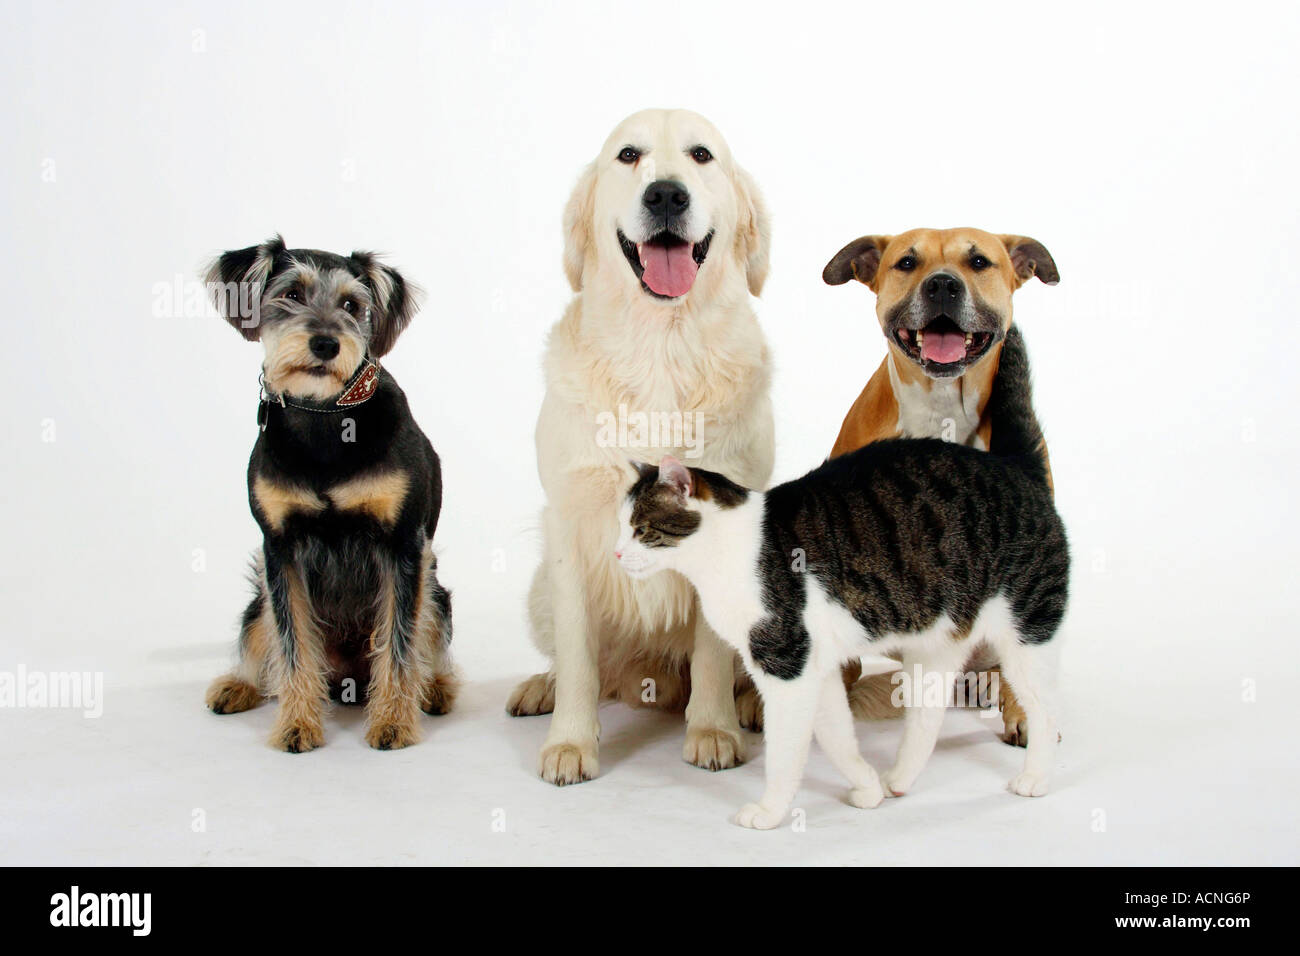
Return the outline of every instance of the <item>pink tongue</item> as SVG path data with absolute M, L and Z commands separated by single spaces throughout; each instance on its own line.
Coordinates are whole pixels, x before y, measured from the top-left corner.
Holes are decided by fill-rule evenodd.
M 944 364 L 960 361 L 965 356 L 965 333 L 953 332 L 935 332 L 925 331 L 922 349 L 922 357 L 933 362 Z
M 666 297 L 679 297 L 690 291 L 699 268 L 693 257 L 691 245 L 684 243 L 670 247 L 643 245 L 639 247 L 639 256 L 644 269 L 642 279 L 653 292 Z

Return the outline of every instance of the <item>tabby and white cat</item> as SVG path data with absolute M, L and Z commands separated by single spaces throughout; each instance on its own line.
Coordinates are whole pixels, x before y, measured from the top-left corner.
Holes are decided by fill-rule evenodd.
M 871 444 L 764 493 L 748 490 L 715 473 L 692 469 L 667 456 L 658 467 L 644 465 L 621 510 L 622 531 L 615 555 L 634 578 L 674 569 L 693 582 L 710 627 L 738 650 L 765 703 L 767 770 L 763 800 L 742 808 L 736 822 L 748 827 L 773 828 L 783 820 L 800 783 L 812 736 L 851 783 L 850 802 L 866 809 L 909 790 L 933 750 L 945 710 L 914 688 L 895 765 L 880 778 L 860 754 L 841 677 L 841 664 L 861 656 L 868 670 L 898 667 L 883 655 L 900 652 L 906 674 L 954 674 L 982 641 L 991 646 L 1028 717 L 1029 742 L 1023 771 L 1009 782 L 1014 793 L 1032 797 L 1046 793 L 1058 738 L 1052 700 L 1056 658 L 1049 644 L 1065 612 L 1070 561 L 1065 533 L 1048 488 L 1039 426 L 1032 410 L 1027 357 L 1015 327 L 1003 348 L 992 404 L 992 447 L 986 452 L 933 439 L 894 439 Z

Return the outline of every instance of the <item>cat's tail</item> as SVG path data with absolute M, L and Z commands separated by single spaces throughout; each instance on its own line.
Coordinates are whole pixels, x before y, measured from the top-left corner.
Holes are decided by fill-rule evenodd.
M 990 453 L 1015 459 L 1037 480 L 1050 486 L 1044 436 L 1033 409 L 1031 377 L 1027 352 L 1020 330 L 1013 324 L 1008 331 L 1002 344 L 997 373 L 988 408 L 991 426 Z

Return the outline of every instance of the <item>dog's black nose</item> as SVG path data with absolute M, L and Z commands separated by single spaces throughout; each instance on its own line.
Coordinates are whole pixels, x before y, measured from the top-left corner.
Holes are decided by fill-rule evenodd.
M 313 355 L 322 360 L 329 360 L 338 355 L 340 348 L 338 340 L 332 336 L 318 335 L 312 337 L 309 342 L 309 348 Z
M 964 287 L 958 277 L 945 273 L 937 273 L 927 278 L 923 286 L 925 298 L 936 305 L 945 306 L 952 306 L 960 302 L 964 291 Z
M 675 181 L 659 180 L 650 184 L 643 193 L 642 202 L 646 209 L 658 216 L 670 217 L 682 213 L 689 207 L 690 197 L 684 185 Z

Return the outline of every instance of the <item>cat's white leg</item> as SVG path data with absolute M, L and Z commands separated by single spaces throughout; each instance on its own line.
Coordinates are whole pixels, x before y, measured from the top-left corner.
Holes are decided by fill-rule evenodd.
M 1048 793 L 1058 740 L 1058 730 L 1055 709 L 1056 648 L 1049 644 L 1021 644 L 1016 637 L 1000 642 L 1001 676 L 1009 683 L 1026 715 L 1029 736 L 1023 770 L 1009 782 L 1009 789 L 1022 796 L 1040 796 Z
M 814 727 L 816 739 L 838 771 L 848 779 L 853 788 L 849 794 L 850 803 L 860 808 L 874 808 L 884 800 L 884 792 L 876 772 L 861 755 L 855 734 L 853 718 L 841 674 L 838 669 L 823 678 Z
M 547 563 L 554 641 L 555 701 L 551 724 L 540 755 L 540 774 L 546 781 L 559 785 L 583 782 L 598 775 L 598 708 L 600 691 L 598 633 L 588 620 L 584 581 L 574 545 L 562 526 L 561 518 L 553 508 L 545 511 L 544 559 Z
M 737 715 L 734 692 L 735 674 L 735 650 L 727 644 L 709 627 L 702 612 L 697 607 L 693 649 L 690 664 L 691 688 L 689 701 L 686 709 L 687 733 L 682 756 L 688 763 L 710 770 L 719 770 L 737 766 L 746 760 L 746 751 Z
M 958 642 L 943 638 L 947 646 L 925 648 L 923 652 L 904 650 L 903 672 L 910 685 L 905 696 L 904 729 L 895 764 L 881 776 L 887 796 L 902 796 L 911 788 L 933 752 L 952 691 L 953 684 L 952 675 L 964 660 L 966 648 Z
M 822 684 L 824 676 L 805 666 L 804 673 L 791 680 L 781 680 L 756 671 L 753 676 L 763 700 L 765 719 L 764 735 L 765 739 L 766 782 L 764 794 L 760 802 L 746 805 L 737 813 L 736 822 L 743 826 L 760 829 L 772 829 L 782 822 L 797 791 L 807 759 Z

